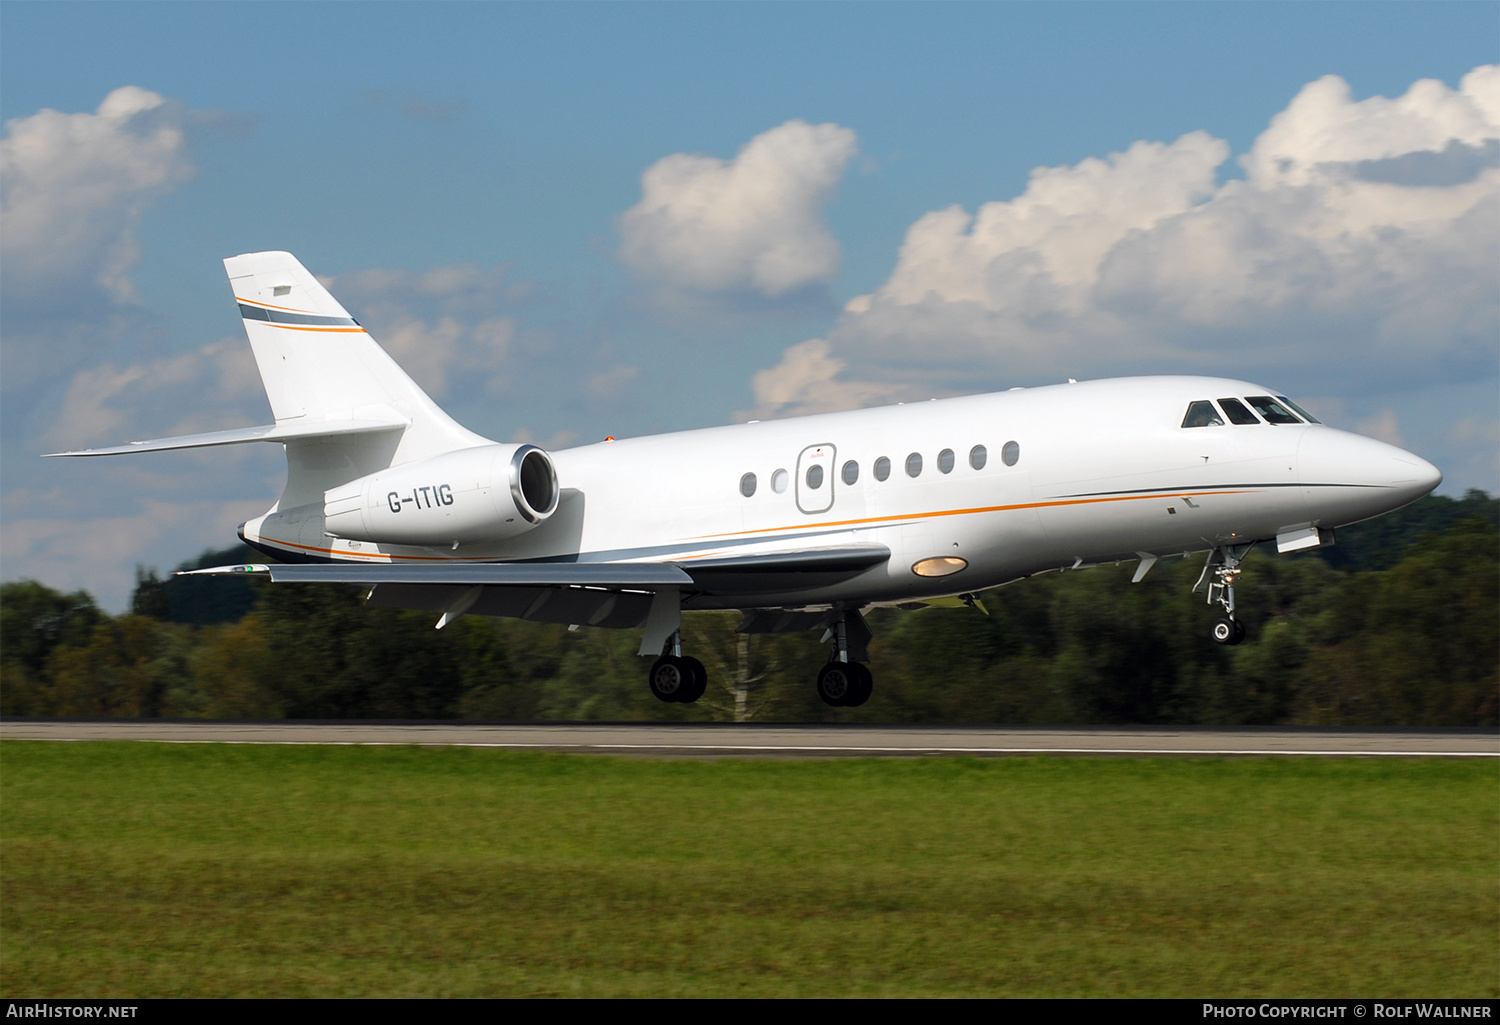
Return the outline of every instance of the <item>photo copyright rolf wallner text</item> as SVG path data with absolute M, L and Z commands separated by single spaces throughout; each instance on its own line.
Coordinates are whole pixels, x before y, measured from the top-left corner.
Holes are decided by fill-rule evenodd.
M 1417 1002 L 1403 1003 L 1360 1002 L 1351 1004 L 1329 1005 L 1263 1003 L 1259 1004 L 1203 1003 L 1203 1018 L 1380 1018 L 1467 1018 L 1492 1019 L 1493 1006 L 1488 1004 L 1441 1004 Z

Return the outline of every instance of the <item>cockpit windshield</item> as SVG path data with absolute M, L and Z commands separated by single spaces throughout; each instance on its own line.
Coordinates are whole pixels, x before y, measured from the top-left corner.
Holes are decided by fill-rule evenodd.
M 1318 424 L 1322 422 L 1310 414 L 1304 409 L 1285 396 L 1277 396 L 1278 400 L 1309 423 Z
M 1280 403 L 1268 396 L 1253 396 L 1246 396 L 1246 401 L 1270 424 L 1297 424 L 1302 422 Z
M 1181 425 L 1182 429 L 1225 425 L 1225 419 L 1236 425 L 1255 425 L 1263 423 L 1293 425 L 1305 422 L 1316 424 L 1321 422 L 1284 396 L 1253 395 L 1242 398 L 1228 397 L 1220 398 L 1216 402 L 1204 399 L 1190 402 Z
M 1221 398 L 1217 401 L 1232 423 L 1239 425 L 1259 424 L 1261 422 L 1238 399 L 1231 397 L 1227 398 Z
M 1211 402 L 1206 400 L 1191 402 L 1181 426 L 1185 428 L 1211 426 L 1222 426 L 1224 422 Z

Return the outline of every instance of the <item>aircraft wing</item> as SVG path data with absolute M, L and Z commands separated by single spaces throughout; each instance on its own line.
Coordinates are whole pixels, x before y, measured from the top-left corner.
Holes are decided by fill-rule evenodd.
M 360 584 L 371 588 L 367 601 L 371 606 L 427 610 L 443 614 L 439 627 L 465 613 L 511 617 L 535 621 L 619 628 L 639 627 L 646 623 L 655 594 L 665 591 L 752 595 L 809 589 L 845 580 L 888 560 L 891 551 L 880 544 L 686 560 L 678 563 L 566 562 L 459 563 L 441 559 L 427 564 L 389 563 L 246 564 L 185 571 L 182 575 L 250 574 L 268 576 L 275 582 Z
M 441 614 L 438 629 L 465 613 L 561 624 L 584 624 L 609 628 L 631 628 L 645 626 L 658 590 L 672 592 L 671 608 L 677 609 L 676 589 L 692 587 L 691 576 L 669 564 L 512 562 L 456 564 L 445 560 L 425 565 L 380 563 L 254 564 L 194 570 L 185 574 L 251 574 L 268 576 L 275 582 L 360 584 L 371 587 L 366 603 L 378 607 L 424 610 Z
M 425 563 L 362 563 L 349 562 L 234 565 L 184 571 L 184 575 L 263 574 L 278 582 L 366 584 L 613 588 L 649 591 L 672 587 L 716 593 L 807 589 L 846 580 L 888 560 L 891 551 L 881 544 L 846 546 L 649 563 L 526 561 L 469 563 L 438 559 Z
M 273 582 L 424 585 L 621 588 L 649 591 L 665 587 L 686 587 L 694 583 L 689 575 L 673 565 L 658 563 L 571 563 L 533 562 L 456 563 L 445 560 L 427 564 L 363 563 L 341 562 L 309 564 L 253 564 L 184 571 L 183 575 L 208 574 L 267 574 Z

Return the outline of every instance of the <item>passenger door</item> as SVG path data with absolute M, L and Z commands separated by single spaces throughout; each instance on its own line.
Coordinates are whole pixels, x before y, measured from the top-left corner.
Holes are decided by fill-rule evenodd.
M 804 513 L 813 514 L 823 513 L 830 509 L 834 500 L 835 448 L 831 443 L 806 447 L 799 456 L 795 479 L 796 499 L 798 508 Z

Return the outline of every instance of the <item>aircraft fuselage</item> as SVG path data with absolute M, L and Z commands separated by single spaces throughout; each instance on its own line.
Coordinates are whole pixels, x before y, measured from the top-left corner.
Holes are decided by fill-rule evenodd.
M 420 547 L 327 538 L 321 503 L 274 511 L 242 527 L 244 539 L 280 557 L 311 561 L 400 562 L 530 560 L 691 563 L 704 559 L 867 544 L 887 547 L 891 558 L 851 579 L 810 590 L 700 594 L 684 602 L 687 609 L 889 603 L 976 591 L 1048 570 L 1187 553 L 1273 538 L 1299 528 L 1337 527 L 1392 511 L 1428 493 L 1441 478 L 1432 464 L 1393 446 L 1314 423 L 1230 423 L 1185 428 L 1184 413 L 1193 402 L 1276 394 L 1250 382 L 1200 377 L 1156 377 L 1093 381 L 604 442 L 551 453 L 562 493 L 555 514 L 532 530 L 500 542 Z M 407 501 L 434 501 L 451 482 L 435 479 Z

